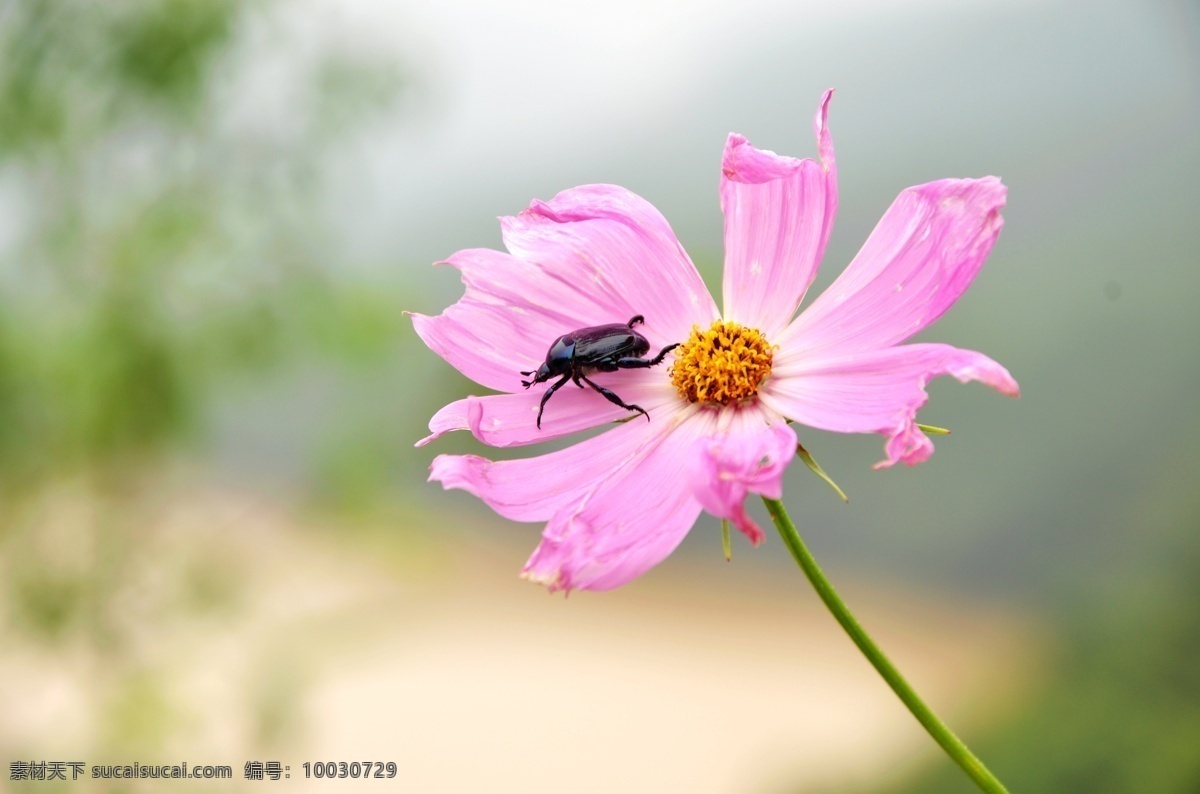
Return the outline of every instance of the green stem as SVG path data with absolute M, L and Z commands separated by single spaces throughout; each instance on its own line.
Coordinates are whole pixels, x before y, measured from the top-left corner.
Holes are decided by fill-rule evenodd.
M 913 715 L 951 758 L 959 765 L 981 790 L 995 794 L 1007 794 L 1006 788 L 922 700 L 865 631 L 835 590 L 802 540 L 781 501 L 763 497 L 767 510 L 794 558 L 822 600 L 838 622 Z

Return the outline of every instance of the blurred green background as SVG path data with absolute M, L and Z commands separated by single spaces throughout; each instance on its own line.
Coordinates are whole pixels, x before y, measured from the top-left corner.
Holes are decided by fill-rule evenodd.
M 342 760 L 359 727 L 415 790 L 465 790 L 473 767 L 488 790 L 543 790 L 528 758 L 564 752 L 571 764 L 630 769 L 622 789 L 704 791 L 970 791 L 814 608 L 776 538 L 720 558 L 715 522 L 703 518 L 679 554 L 620 593 L 551 600 L 513 581 L 538 528 L 508 524 L 465 495 L 423 481 L 437 452 L 481 451 L 470 437 L 411 447 L 439 406 L 477 389 L 422 346 L 401 310 L 437 314 L 461 293 L 455 272 L 429 264 L 467 246 L 500 247 L 496 217 L 587 182 L 622 183 L 655 203 L 715 289 L 721 279 L 720 149 L 730 130 L 766 149 L 815 155 L 809 122 L 823 88 L 837 87 L 830 123 L 838 153 L 841 213 L 814 295 L 847 263 L 900 188 L 946 176 L 998 175 L 1010 186 L 1004 234 L 972 291 L 923 338 L 983 350 L 1007 366 L 1023 387 L 1009 402 L 983 389 L 936 382 L 922 419 L 954 431 L 914 470 L 873 472 L 882 440 L 809 432 L 801 439 L 852 498 L 848 508 L 794 466 L 785 497 L 816 553 L 867 623 L 1014 791 L 1200 792 L 1200 11 L 1195 4 L 449 4 L 223 2 L 222 0 L 0 4 L 0 759 L 231 763 L 235 784 L 184 781 L 179 790 L 239 787 L 245 760 Z M 158 790 L 150 781 L 11 784 L 17 790 Z M 501 700 L 495 691 L 564 676 L 561 689 Z M 853 666 L 853 680 L 822 682 L 820 659 Z M 740 693 L 739 668 L 762 669 L 763 693 Z M 645 755 L 634 725 L 657 732 L 661 754 Z M 614 712 L 571 699 L 629 681 L 604 695 Z M 573 790 L 612 790 L 602 774 Z

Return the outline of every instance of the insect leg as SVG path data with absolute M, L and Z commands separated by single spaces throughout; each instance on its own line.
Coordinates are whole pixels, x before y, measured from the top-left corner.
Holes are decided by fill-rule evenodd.
M 636 315 L 631 318 L 627 324 L 627 327 L 631 329 L 637 324 L 644 324 L 644 316 L 640 315 Z
M 563 377 L 548 388 L 544 394 L 540 402 L 536 423 L 538 429 L 540 430 L 540 423 L 545 405 L 553 393 L 566 383 L 570 376 L 569 374 Z
M 646 359 L 631 357 L 622 358 L 615 361 L 616 368 L 647 368 L 652 367 L 662 362 L 666 354 L 678 347 L 681 343 L 675 343 L 665 347 L 652 359 Z
M 625 403 L 620 397 L 610 390 L 595 383 L 581 374 L 580 378 L 609 401 L 625 409 L 637 412 L 645 416 L 649 422 L 648 413 L 639 406 Z

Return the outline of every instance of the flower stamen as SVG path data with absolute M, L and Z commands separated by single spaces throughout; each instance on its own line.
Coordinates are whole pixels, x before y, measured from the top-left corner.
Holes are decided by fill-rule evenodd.
M 705 331 L 694 325 L 690 336 L 676 351 L 676 358 L 669 371 L 672 381 L 682 397 L 691 402 L 707 402 L 728 406 L 753 398 L 762 382 L 771 371 L 773 350 L 758 329 L 745 327 L 731 321 L 717 320 Z

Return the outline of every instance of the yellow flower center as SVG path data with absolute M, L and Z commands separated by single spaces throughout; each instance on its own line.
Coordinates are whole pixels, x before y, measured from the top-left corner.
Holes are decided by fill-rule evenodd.
M 675 360 L 669 371 L 672 381 L 682 397 L 691 402 L 709 402 L 728 406 L 755 397 L 761 383 L 771 371 L 773 349 L 758 330 L 727 321 L 718 320 L 708 329 L 703 331 L 695 324 L 689 337 L 675 352 Z

